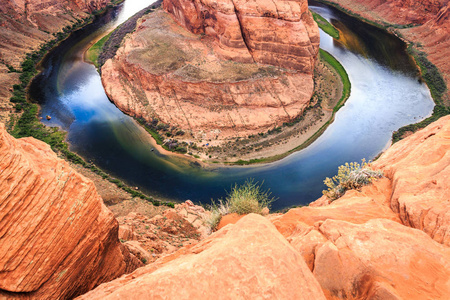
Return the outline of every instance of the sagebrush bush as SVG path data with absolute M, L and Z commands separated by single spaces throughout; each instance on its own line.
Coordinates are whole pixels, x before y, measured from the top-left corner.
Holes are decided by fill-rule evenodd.
M 363 186 L 371 183 L 373 179 L 384 177 L 382 171 L 378 171 L 372 170 L 367 162 L 363 159 L 361 164 L 356 162 L 346 163 L 338 168 L 338 174 L 331 178 L 327 177 L 324 181 L 324 184 L 329 188 L 322 193 L 332 200 L 335 200 L 339 198 L 344 195 L 345 191 L 353 189 L 359 189 Z
M 277 199 L 273 197 L 272 198 L 269 190 L 265 191 L 262 190 L 262 185 L 252 179 L 248 179 L 244 184 L 239 186 L 236 183 L 235 185 L 228 194 L 225 200 L 219 199 L 217 203 L 213 201 L 210 207 L 211 211 L 211 214 L 207 220 L 205 220 L 206 224 L 212 229 L 216 228 L 222 216 L 232 213 L 243 214 L 254 213 L 261 214 L 264 208 L 270 209 L 271 203 Z

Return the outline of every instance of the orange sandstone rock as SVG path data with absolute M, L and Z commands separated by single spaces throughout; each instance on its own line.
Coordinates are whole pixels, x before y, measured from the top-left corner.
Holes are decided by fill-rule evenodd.
M 193 33 L 203 33 L 214 38 L 220 53 L 226 58 L 242 62 L 255 62 L 273 65 L 296 70 L 312 74 L 314 67 L 314 62 L 318 52 L 319 40 L 319 33 L 318 28 L 309 11 L 306 0 L 292 1 L 242 0 L 227 0 L 223 1 L 209 0 L 204 1 L 196 0 L 164 0 L 163 5 L 165 10 L 169 12 L 177 22 Z
M 392 211 L 386 202 L 386 198 L 390 191 L 389 187 L 390 183 L 388 179 L 383 179 L 374 183 L 374 186 L 366 186 L 360 191 L 348 191 L 344 196 L 328 205 L 316 207 L 309 206 L 291 209 L 285 214 L 272 219 L 272 222 L 285 237 L 289 237 L 294 233 L 298 226 L 303 227 L 306 225 L 312 226 L 317 222 L 329 219 L 342 220 L 358 224 L 367 222 L 369 219 L 382 218 L 389 219 L 400 223 L 398 215 Z
M 173 260 L 158 264 L 158 262 L 139 269 L 133 273 L 122 277 L 109 283 L 104 284 L 87 294 L 83 295 L 78 299 L 154 299 L 158 298 L 177 299 L 262 299 L 266 298 L 293 299 L 325 299 L 319 285 L 301 257 L 277 231 L 274 226 L 262 216 L 251 214 L 245 217 L 235 224 L 227 226 L 188 250 Z
M 392 194 L 389 199 L 392 210 L 399 214 L 403 224 L 425 231 L 435 240 L 448 246 L 450 246 L 450 124 L 450 116 L 442 118 L 421 130 L 390 147 L 372 166 L 382 169 L 387 177 L 392 180 Z
M 92 182 L 74 171 L 65 161 L 58 159 L 47 144 L 32 138 L 14 139 L 5 130 L 4 125 L 0 123 L 0 298 L 28 297 L 34 299 L 46 299 L 69 298 L 82 294 L 103 282 L 111 280 L 131 270 L 126 265 L 138 265 L 120 244 L 117 237 L 118 225 L 111 212 L 105 207 Z
M 404 226 L 386 219 L 373 219 L 364 224 L 354 224 L 347 222 L 335 220 L 327 220 L 320 225 L 318 231 L 329 240 L 317 247 L 315 253 L 314 274 L 328 299 L 447 299 L 450 292 L 449 280 L 450 276 L 450 249 L 434 241 L 422 231 Z

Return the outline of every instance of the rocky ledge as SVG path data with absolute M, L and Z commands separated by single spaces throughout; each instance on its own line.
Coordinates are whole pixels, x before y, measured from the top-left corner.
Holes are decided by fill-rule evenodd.
M 143 17 L 132 34 L 125 38 L 115 57 L 107 61 L 102 68 L 102 82 L 109 97 L 121 110 L 135 117 L 145 119 L 148 123 L 157 122 L 178 128 L 190 134 L 192 139 L 205 139 L 224 140 L 229 138 L 246 136 L 271 129 L 300 115 L 308 105 L 314 89 L 313 70 L 318 51 L 319 31 L 308 10 L 306 1 L 254 1 L 243 2 L 219 1 L 175 1 L 165 0 L 164 7 L 167 11 L 159 10 Z
M 70 168 L 67 162 L 57 158 L 48 145 L 32 138 L 15 139 L 5 132 L 4 124 L 0 125 L 0 298 L 67 299 L 85 293 L 99 284 L 113 279 L 144 264 L 129 253 L 118 240 L 118 223 L 111 212 L 105 207 L 92 182 Z

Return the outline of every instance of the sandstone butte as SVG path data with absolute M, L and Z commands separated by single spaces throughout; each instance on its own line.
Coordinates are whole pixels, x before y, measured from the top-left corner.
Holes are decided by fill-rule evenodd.
M 160 9 L 140 19 L 134 32 L 126 37 L 114 57 L 102 66 L 102 82 L 109 97 L 120 109 L 130 115 L 151 122 L 155 119 L 169 125 L 182 129 L 198 139 L 212 139 L 221 141 L 239 136 L 246 136 L 271 129 L 300 115 L 308 105 L 314 89 L 313 71 L 319 45 L 319 30 L 308 9 L 307 1 L 268 1 L 264 0 L 232 1 L 165 0 L 163 4 L 164 10 Z
M 78 19 L 82 19 L 88 17 L 88 13 L 105 7 L 111 0 L 92 0 L 88 1 L 80 0 L 69 0 L 65 1 L 55 0 L 2 0 L 0 6 L 0 121 L 5 123 L 9 120 L 9 116 L 13 111 L 12 105 L 8 102 L 12 94 L 12 85 L 19 83 L 19 73 L 8 73 L 8 65 L 20 70 L 20 65 L 27 53 L 38 50 L 41 44 L 54 39 L 53 33 L 59 32 L 66 26 L 70 25 Z
M 348 191 L 342 198 L 330 203 L 324 197 L 306 207 L 290 209 L 286 214 L 274 214 L 264 217 L 251 214 L 240 218 L 229 218 L 229 224 L 193 246 L 189 245 L 146 266 L 111 282 L 103 284 L 78 299 L 211 299 L 267 299 L 411 299 L 447 299 L 450 292 L 450 188 L 448 184 L 450 175 L 450 116 L 443 118 L 394 145 L 374 163 L 372 167 L 383 169 L 385 177 L 358 191 Z
M 404 39 L 415 42 L 420 42 L 419 50 L 423 51 L 427 54 L 427 58 L 439 69 L 448 87 L 450 86 L 450 61 L 448 58 L 450 55 L 450 2 L 447 0 L 388 0 L 384 1 L 362 0 L 325 0 L 328 2 L 336 4 L 349 11 L 370 20 L 381 24 L 385 23 L 397 25 L 412 25 L 412 28 L 396 29 Z M 447 89 L 446 93 L 443 98 L 445 105 L 450 107 L 450 89 Z
M 111 280 L 142 265 L 141 261 L 132 256 L 118 240 L 118 223 L 111 212 L 105 207 L 92 182 L 74 171 L 67 162 L 58 158 L 48 145 L 33 138 L 14 139 L 5 131 L 4 124 L 0 124 L 0 299 L 26 298 L 37 299 L 68 299 L 86 292 L 103 282 Z

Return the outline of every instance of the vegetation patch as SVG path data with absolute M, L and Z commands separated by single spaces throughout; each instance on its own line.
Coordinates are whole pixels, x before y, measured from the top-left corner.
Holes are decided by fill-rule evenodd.
M 382 171 L 378 171 L 372 170 L 368 164 L 363 158 L 361 165 L 356 162 L 346 163 L 343 165 L 339 166 L 337 175 L 331 178 L 327 178 L 324 180 L 324 184 L 329 188 L 323 191 L 323 194 L 333 201 L 339 198 L 344 195 L 347 190 L 355 189 L 359 189 L 363 186 L 369 184 L 375 179 L 383 177 Z
M 87 61 L 93 64 L 98 68 L 99 67 L 98 63 L 98 59 L 103 47 L 103 46 L 107 40 L 108 40 L 112 33 L 112 32 L 105 36 L 96 43 L 91 47 L 90 47 L 86 53 L 86 58 L 85 56 L 86 61 Z
M 206 222 L 212 229 L 216 228 L 222 216 L 232 213 L 236 213 L 242 215 L 251 213 L 262 214 L 265 208 L 270 209 L 272 203 L 278 199 L 271 196 L 270 190 L 263 190 L 262 185 L 252 179 L 247 179 L 244 184 L 239 186 L 236 184 L 227 195 L 226 200 L 219 199 L 217 203 L 213 201 L 210 208 L 212 214 Z
M 183 154 L 187 153 L 189 148 L 197 149 L 196 143 L 189 144 L 183 141 L 179 141 L 175 138 L 178 136 L 184 136 L 185 132 L 169 125 L 159 122 L 159 120 L 155 118 L 150 122 L 148 122 L 143 119 L 136 119 L 153 138 L 158 145 L 162 146 L 165 150 L 169 151 L 176 152 Z
M 351 83 L 349 79 L 348 75 L 346 71 L 339 61 L 334 58 L 331 54 L 326 51 L 322 49 L 319 49 L 319 52 L 322 59 L 332 67 L 335 69 L 341 78 L 343 85 L 343 90 L 342 95 L 339 101 L 333 109 L 333 112 L 336 113 L 340 108 L 344 106 L 345 102 L 348 98 L 350 95 L 351 87 Z
M 336 39 L 339 39 L 340 35 L 338 30 L 324 18 L 320 15 L 312 11 L 311 12 L 312 14 L 314 19 L 320 28 L 326 33 L 332 37 Z

